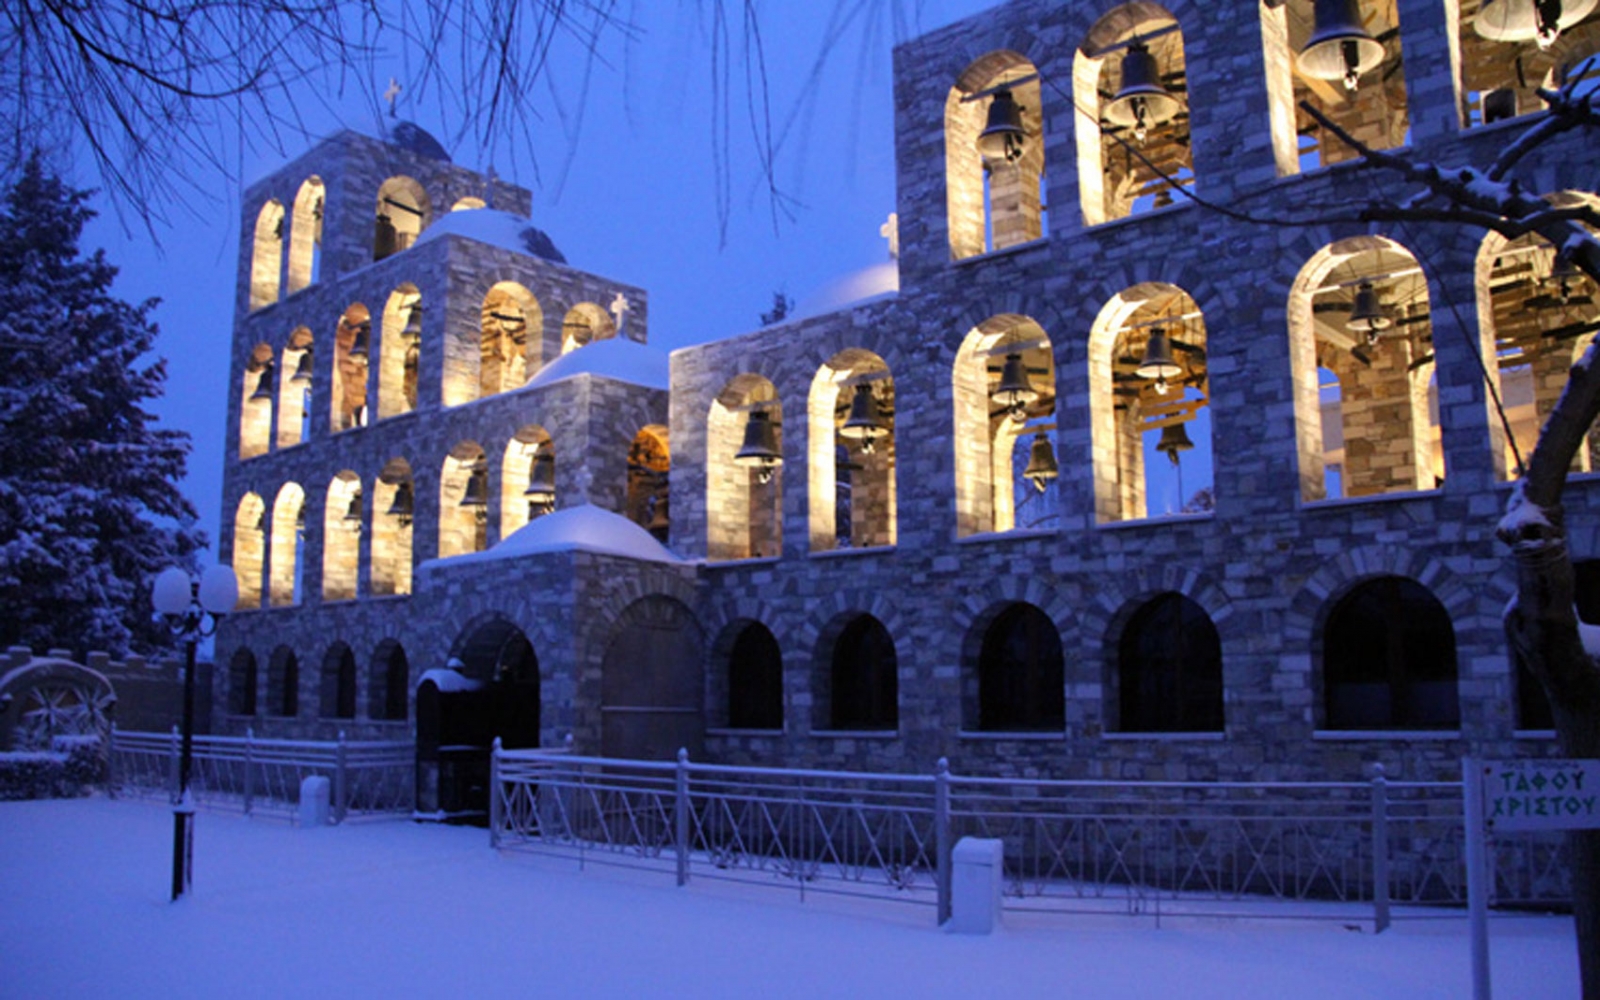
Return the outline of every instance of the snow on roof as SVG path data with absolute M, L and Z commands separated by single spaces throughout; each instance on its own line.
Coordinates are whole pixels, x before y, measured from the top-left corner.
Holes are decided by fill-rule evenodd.
M 479 690 L 484 686 L 482 682 L 473 680 L 454 669 L 440 668 L 432 668 L 423 672 L 419 678 L 417 686 L 420 688 L 423 683 L 433 682 L 440 692 L 455 692 Z
M 432 135 L 413 122 L 406 120 L 399 120 L 388 129 L 388 140 L 394 144 L 423 157 L 450 163 L 451 157 L 440 142 Z
M 579 551 L 618 556 L 649 562 L 677 563 L 682 561 L 640 526 L 622 516 L 589 503 L 559 510 L 533 520 L 486 551 L 461 555 L 431 563 L 438 566 L 505 560 L 543 553 Z
M 592 374 L 655 389 L 668 390 L 670 382 L 670 365 L 668 356 L 665 352 L 619 336 L 593 342 L 561 356 L 543 368 L 526 383 L 528 387 L 547 385 L 581 374 Z
M 798 302 L 793 310 L 785 318 L 784 322 L 824 315 L 855 306 L 897 295 L 900 287 L 898 264 L 893 260 L 887 260 L 839 277 L 825 284 Z
M 566 264 L 566 260 L 547 235 L 532 225 L 529 219 L 512 213 L 494 209 L 483 208 L 451 211 L 437 218 L 416 240 L 419 244 L 448 235 L 455 235 L 523 254 L 530 254 L 558 263 Z

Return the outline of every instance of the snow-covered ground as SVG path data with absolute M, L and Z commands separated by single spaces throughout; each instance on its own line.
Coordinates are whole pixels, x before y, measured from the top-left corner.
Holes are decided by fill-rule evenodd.
M 306 831 L 277 821 L 201 812 L 197 820 L 195 893 L 177 906 L 169 903 L 171 818 L 159 803 L 94 799 L 0 804 L 0 997 L 506 997 L 944 997 L 1469 997 L 1469 952 L 1464 919 L 1407 922 L 1382 935 L 1348 930 L 1337 921 L 1169 920 L 1157 930 L 1147 918 L 1048 916 L 983 937 L 953 937 L 934 928 L 927 909 L 811 895 L 700 881 L 680 890 L 666 877 L 491 851 L 485 831 L 382 821 Z M 1500 1000 L 1578 996 L 1571 920 L 1540 917 L 1492 922 L 1494 996 Z

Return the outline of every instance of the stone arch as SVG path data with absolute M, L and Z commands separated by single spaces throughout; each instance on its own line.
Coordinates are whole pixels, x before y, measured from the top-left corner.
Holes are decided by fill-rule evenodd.
M 413 178 L 398 174 L 385 180 L 378 190 L 373 247 L 373 260 L 381 260 L 412 245 L 431 220 L 431 203 L 423 186 Z
M 669 498 L 670 470 L 669 432 L 667 425 L 649 424 L 641 428 L 630 444 L 627 462 L 627 480 L 625 502 L 625 516 L 643 527 L 665 545 L 670 538 Z
M 895 545 L 897 500 L 894 419 L 896 400 L 893 374 L 880 356 L 861 347 L 842 349 L 819 368 L 813 379 L 808 400 L 808 503 L 811 551 Z M 873 420 L 875 424 L 852 427 L 849 421 L 858 416 Z
M 268 199 L 258 213 L 253 233 L 249 293 L 249 307 L 252 311 L 277 302 L 280 296 L 280 277 L 282 269 L 285 210 L 281 202 L 275 199 Z
M 554 490 L 555 476 L 562 466 L 557 460 L 552 435 L 540 424 L 527 424 L 520 428 L 507 443 L 501 462 L 500 487 L 500 533 L 502 538 L 507 537 L 537 517 L 555 511 L 559 493 L 528 492 L 536 479 L 543 485 L 547 474 L 550 487 Z M 537 468 L 541 463 L 549 463 L 541 469 Z
M 236 508 L 233 525 L 232 567 L 239 585 L 238 610 L 259 609 L 262 599 L 262 585 L 266 551 L 266 508 L 261 496 L 249 491 L 240 500 Z
M 472 351 L 475 362 L 478 397 L 485 397 L 520 388 L 543 364 L 543 311 L 537 297 L 523 285 L 512 281 L 501 281 L 494 284 L 485 295 L 481 306 L 478 342 Z
M 706 498 L 707 558 L 714 561 L 780 556 L 782 551 L 783 407 L 773 383 L 763 376 L 747 373 L 730 379 L 713 400 L 707 419 Z M 750 421 L 766 421 L 770 426 L 772 451 L 778 456 L 775 462 L 741 461 L 738 457 L 750 433 Z
M 359 476 L 354 471 L 342 470 L 333 477 L 328 486 L 324 507 L 322 534 L 322 599 L 325 603 L 357 599 L 360 562 L 360 540 L 364 525 L 363 491 Z
M 396 287 L 387 298 L 381 317 L 381 335 L 377 346 L 377 417 L 381 419 L 411 412 L 417 407 L 419 368 L 425 314 L 421 295 L 416 286 L 408 282 Z
M 356 659 L 353 651 L 348 644 L 342 641 L 334 641 L 328 648 L 323 658 L 319 680 L 319 718 L 347 720 L 355 718 L 357 702 L 357 678 Z
M 489 466 L 484 449 L 474 441 L 463 441 L 454 446 L 443 461 L 440 481 L 439 508 L 439 543 L 438 554 L 440 558 L 485 550 L 488 546 L 489 501 L 492 493 L 488 486 Z M 482 493 L 472 481 L 480 476 Z
M 1187 66 L 1180 22 L 1164 7 L 1148 0 L 1139 0 L 1112 8 L 1093 25 L 1073 55 L 1073 95 L 1081 212 L 1087 226 L 1170 205 L 1174 188 L 1194 183 L 1189 117 L 1187 109 Z M 1152 68 L 1147 95 L 1116 100 L 1101 95 L 1119 95 L 1129 66 Z M 1124 152 L 1123 142 L 1134 142 L 1144 160 Z
M 727 624 L 719 631 L 710 651 L 711 675 L 710 679 L 712 723 L 717 726 L 743 730 L 780 731 L 784 728 L 784 679 L 781 647 L 769 627 L 760 620 L 740 618 Z
M 947 96 L 944 117 L 948 227 L 952 259 L 962 259 L 1038 239 L 1045 235 L 1045 142 L 1042 91 L 1036 66 L 1018 51 L 997 50 L 978 58 L 961 73 Z M 993 102 L 1013 102 L 1017 107 L 1023 133 L 1021 144 L 987 160 L 979 151 L 978 140 L 986 125 Z
M 404 458 L 393 458 L 386 463 L 376 479 L 371 513 L 372 531 L 370 562 L 370 588 L 373 596 L 394 596 L 410 594 L 412 585 L 415 501 L 415 487 L 411 465 Z
M 1094 472 L 1095 514 L 1099 524 L 1150 517 L 1152 493 L 1161 500 L 1155 514 L 1199 513 L 1206 503 L 1190 499 L 1210 493 L 1212 460 L 1206 326 L 1200 305 L 1182 288 L 1161 282 L 1144 282 L 1117 293 L 1101 310 L 1091 329 L 1088 345 L 1089 406 Z M 1184 483 L 1182 452 L 1195 451 L 1188 464 L 1205 475 Z
M 1022 434 L 1029 429 L 1047 435 L 1055 430 L 1056 369 L 1051 338 L 1035 320 L 1025 315 L 1010 313 L 992 316 L 970 329 L 957 352 L 952 366 L 956 536 L 1014 530 L 1022 501 L 1039 502 L 1017 490 L 1030 444 Z M 1024 373 L 1031 397 L 1025 392 L 1002 396 L 1001 386 L 1009 367 Z
M 385 638 L 375 649 L 368 668 L 367 695 L 368 717 L 374 721 L 403 722 L 408 719 L 409 679 L 409 662 L 402 645 L 394 638 Z
M 247 359 L 240 390 L 239 456 L 241 460 L 267 454 L 271 445 L 273 417 L 274 385 L 277 373 L 271 346 L 261 342 L 253 348 Z
M 311 401 L 314 382 L 313 335 L 307 327 L 299 326 L 292 331 L 282 353 L 277 372 L 278 389 L 277 448 L 285 448 L 305 442 L 310 436 Z
M 452 205 L 450 210 L 451 212 L 481 209 L 487 207 L 485 199 L 473 196 L 466 196 L 458 199 Z
M 1106 728 L 1122 732 L 1221 732 L 1224 728 L 1225 685 L 1221 638 L 1215 623 L 1201 603 L 1175 590 L 1165 590 L 1130 602 L 1114 617 L 1120 627 L 1105 645 L 1116 650 L 1114 669 L 1106 672 Z
M 303 573 L 305 566 L 305 491 L 298 483 L 288 482 L 281 487 L 274 501 L 270 527 L 268 562 L 270 569 L 268 604 L 273 607 L 300 605 L 304 599 Z
M 1325 430 L 1318 368 L 1330 369 L 1339 379 L 1339 416 L 1344 460 L 1339 479 L 1347 497 L 1438 488 L 1443 459 L 1437 428 L 1431 423 L 1429 402 L 1434 366 L 1428 283 L 1412 252 L 1383 235 L 1345 238 L 1321 248 L 1301 269 L 1291 289 L 1287 308 L 1301 498 L 1309 503 L 1327 498 L 1326 454 L 1329 438 Z M 1376 296 L 1380 317 L 1377 330 L 1358 327 L 1357 298 Z
M 884 622 L 867 610 L 850 610 L 835 615 L 822 629 L 813 648 L 812 691 L 814 728 L 830 731 L 897 731 L 899 727 L 899 656 L 893 636 Z
M 365 426 L 368 422 L 368 387 L 371 349 L 371 317 L 366 306 L 358 302 L 350 305 L 340 317 L 335 336 L 330 418 L 330 430 L 335 433 Z
M 979 664 L 982 659 L 985 635 L 998 616 L 1008 608 L 1025 605 L 1036 609 L 1049 620 L 1064 648 L 1078 649 L 1081 643 L 1076 611 L 1066 593 L 1045 583 L 1036 576 L 1021 574 L 998 577 L 966 591 L 950 610 L 950 628 L 962 636 L 959 654 L 961 670 L 961 725 L 964 730 L 978 729 L 982 718 Z M 1063 674 L 1062 695 L 1067 685 L 1081 679 L 1069 679 Z M 1063 671 L 1069 666 L 1063 660 Z
M 614 337 L 617 332 L 615 320 L 609 312 L 593 302 L 580 302 L 567 311 L 563 320 L 561 354 L 565 354 L 593 342 Z
M 681 747 L 698 757 L 703 749 L 705 684 L 703 631 L 689 608 L 676 598 L 650 593 L 628 604 L 612 623 L 601 665 L 601 752 L 603 756 L 670 761 Z
M 319 280 L 325 209 L 325 188 L 320 176 L 312 175 L 303 182 L 297 192 L 293 205 L 287 272 L 288 293 L 293 294 Z
M 1063 732 L 1066 718 L 1065 671 L 1062 637 L 1053 619 L 1036 605 L 1023 601 L 999 602 L 981 611 L 963 637 L 962 676 L 962 729 L 995 732 Z
M 1444 606 L 1426 586 L 1407 576 L 1377 573 L 1353 582 L 1327 600 L 1320 621 L 1321 640 L 1316 649 L 1320 678 L 1320 728 L 1332 730 L 1459 729 L 1460 719 L 1456 646 L 1453 623 Z

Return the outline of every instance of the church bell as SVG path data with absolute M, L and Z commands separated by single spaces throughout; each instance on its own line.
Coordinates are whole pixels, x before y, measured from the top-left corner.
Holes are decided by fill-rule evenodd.
M 873 453 L 876 439 L 887 435 L 887 426 L 880 414 L 875 397 L 869 385 L 863 383 L 855 386 L 854 393 L 848 417 L 838 432 L 841 437 L 860 441 L 862 453 Z
M 291 382 L 300 383 L 308 383 L 312 381 L 314 376 L 312 348 L 308 346 L 301 353 L 297 363 L 295 372 L 291 375 Z
M 1360 77 L 1382 63 L 1385 55 L 1384 46 L 1367 31 L 1361 19 L 1359 0 L 1315 0 L 1313 33 L 1297 59 L 1300 71 L 1310 77 L 1327 80 L 1342 80 L 1347 90 L 1355 91 Z
M 412 485 L 408 479 L 396 485 L 394 497 L 385 515 L 397 518 L 402 527 L 410 524 L 414 514 L 414 501 Z
M 1026 419 L 1026 406 L 1038 399 L 1040 395 L 1033 388 L 1020 353 L 1013 352 L 1006 355 L 999 385 L 993 393 L 993 398 L 1006 409 L 1013 419 L 1020 422 Z
M 1348 330 L 1365 334 L 1368 344 L 1377 342 L 1379 331 L 1392 326 L 1392 320 L 1386 315 L 1377 292 L 1371 282 L 1362 282 L 1358 287 L 1351 313 L 1346 325 Z
M 1170 121 L 1182 107 L 1180 101 L 1162 86 L 1157 62 L 1144 42 L 1136 39 L 1128 47 L 1121 61 L 1121 88 L 1105 109 L 1105 117 L 1111 124 L 1132 129 L 1135 139 L 1141 143 L 1145 140 L 1148 128 Z
M 388 215 L 380 212 L 376 218 L 374 236 L 374 261 L 380 261 L 394 254 L 398 249 L 398 233 Z
M 1188 436 L 1183 423 L 1174 423 L 1162 428 L 1162 434 L 1156 446 L 1156 450 L 1163 452 L 1174 466 L 1179 465 L 1179 453 L 1194 450 L 1194 445 Z
M 541 449 L 535 455 L 531 463 L 529 484 L 523 493 L 527 502 L 530 519 L 552 511 L 555 505 L 554 457 Z
M 261 370 L 255 389 L 250 397 L 251 401 L 271 401 L 274 394 L 274 374 L 275 367 L 272 362 L 268 360 Z
M 1147 342 L 1144 355 L 1135 372 L 1138 377 L 1153 381 L 1155 390 L 1159 394 L 1166 394 L 1168 381 L 1183 374 L 1183 368 L 1174 360 L 1169 336 L 1163 327 L 1154 327 Z
M 984 161 L 992 163 L 1001 162 L 1012 163 L 1019 159 L 1025 150 L 1026 134 L 1022 119 L 1022 107 L 1016 103 L 1010 90 L 1002 87 L 995 92 L 989 106 L 986 125 L 977 138 L 977 148 Z
M 1578 23 L 1595 9 L 1598 0 L 1484 0 L 1473 22 L 1475 33 L 1489 40 L 1508 42 L 1535 41 L 1541 49 L 1550 47 L 1562 31 Z
M 1041 493 L 1046 489 L 1048 482 L 1059 478 L 1059 469 L 1050 440 L 1044 431 L 1036 432 L 1030 447 L 1030 457 L 1023 474 Z
M 782 457 L 777 447 L 776 429 L 766 410 L 756 410 L 749 413 L 745 428 L 743 443 L 733 460 L 738 465 L 757 469 L 760 482 L 769 483 L 775 469 L 782 464 Z

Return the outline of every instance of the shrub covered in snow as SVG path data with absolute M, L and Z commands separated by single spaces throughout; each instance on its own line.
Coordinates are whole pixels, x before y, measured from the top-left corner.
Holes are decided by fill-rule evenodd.
M 0 752 L 0 801 L 45 798 L 66 798 L 84 796 L 105 778 L 105 756 L 102 742 L 94 736 L 57 737 L 50 751 Z

